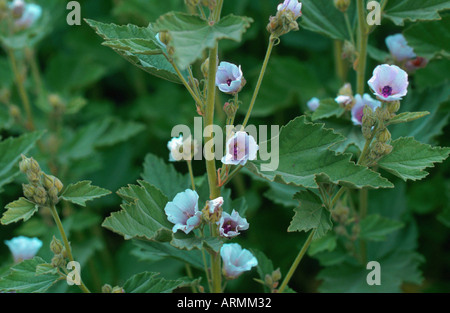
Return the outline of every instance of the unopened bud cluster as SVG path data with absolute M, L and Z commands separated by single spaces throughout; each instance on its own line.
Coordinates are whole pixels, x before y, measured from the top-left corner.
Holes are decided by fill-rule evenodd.
M 279 268 L 275 270 L 270 274 L 266 274 L 264 278 L 264 282 L 263 280 L 255 279 L 256 281 L 270 289 L 271 294 L 272 293 L 276 293 L 277 292 L 277 288 L 282 277 L 281 273 Z
M 105 284 L 102 288 L 102 293 L 125 293 L 125 290 L 121 287 L 117 286 L 113 287 L 111 285 L 107 284 Z
M 54 235 L 53 238 L 50 244 L 50 249 L 53 253 L 54 255 L 51 261 L 51 265 L 56 268 L 63 267 L 65 268 L 67 256 L 68 258 L 67 252 L 60 240 L 58 240 Z
M 20 171 L 27 175 L 28 184 L 23 184 L 23 192 L 25 197 L 32 202 L 40 206 L 53 205 L 57 204 L 59 201 L 59 195 L 63 188 L 63 185 L 59 179 L 42 171 L 37 161 L 32 158 L 27 158 L 22 155 L 22 160 L 19 165 Z
M 385 125 L 396 115 L 400 108 L 400 101 L 395 101 L 386 103 L 377 108 L 375 112 L 371 112 L 370 108 L 366 108 L 364 112 L 362 132 L 366 139 L 375 137 L 375 139 L 372 143 L 368 157 L 368 165 L 373 166 L 383 157 L 391 153 L 393 149 L 392 145 L 390 145 L 391 139 L 391 134 Z M 374 127 L 376 123 L 378 127 Z

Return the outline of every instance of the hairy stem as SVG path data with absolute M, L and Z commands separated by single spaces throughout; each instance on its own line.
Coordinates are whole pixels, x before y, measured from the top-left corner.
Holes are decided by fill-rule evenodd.
M 51 204 L 50 208 L 49 208 L 56 224 L 62 238 L 68 257 L 70 261 L 74 261 L 74 260 L 69 242 L 64 229 L 61 221 L 55 206 Z M 82 281 L 80 281 L 80 285 L 79 286 L 82 291 L 86 293 L 90 293 L 89 289 L 86 287 Z
M 8 48 L 7 50 L 9 59 L 11 63 L 12 69 L 19 95 L 22 101 L 27 118 L 26 127 L 29 130 L 34 130 L 35 128 L 32 113 L 30 101 L 24 85 L 24 77 L 20 73 L 17 66 L 17 62 L 13 50 Z
M 257 83 L 254 92 L 247 112 L 244 121 L 242 125 L 244 129 L 247 124 L 249 119 L 255 103 L 263 80 L 268 63 L 269 60 L 271 55 L 272 50 L 275 44 L 279 39 L 271 35 L 269 40 L 269 44 L 266 53 Z
M 307 239 L 299 253 L 291 266 L 278 291 L 279 293 L 283 293 L 283 292 L 297 268 L 302 259 L 306 253 L 311 243 L 316 230 L 317 229 L 313 229 L 309 235 Z
M 357 0 L 358 22 L 358 52 L 357 75 L 357 89 L 356 87 L 357 94 L 364 95 L 365 78 L 367 61 L 367 57 L 368 33 L 368 27 L 366 19 L 365 8 L 364 9 L 365 0 Z

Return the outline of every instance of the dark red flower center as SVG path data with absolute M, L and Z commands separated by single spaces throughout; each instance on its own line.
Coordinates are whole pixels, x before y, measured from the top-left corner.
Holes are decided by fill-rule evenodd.
M 386 87 L 383 87 L 382 91 L 382 95 L 386 98 L 387 98 L 392 95 L 392 87 L 388 86 L 384 86 Z
M 229 78 L 226 83 L 227 83 L 228 86 L 230 86 L 232 82 L 231 78 L 230 80 Z

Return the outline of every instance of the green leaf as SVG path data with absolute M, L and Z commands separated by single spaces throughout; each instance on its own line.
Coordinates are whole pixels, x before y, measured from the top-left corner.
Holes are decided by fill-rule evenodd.
M 331 130 L 325 129 L 323 124 L 315 124 L 307 122 L 304 116 L 294 119 L 281 129 L 279 136 L 279 161 L 278 168 L 272 169 L 261 167 L 265 163 L 259 160 L 246 163 L 248 169 L 259 176 L 269 180 L 291 185 L 308 188 L 318 188 L 318 183 L 323 182 L 337 184 L 350 188 L 390 188 L 394 185 L 378 174 L 365 167 L 356 164 L 350 160 L 351 154 L 337 154 L 329 149 L 332 145 L 344 140 L 344 137 L 335 133 Z
M 166 196 L 157 188 L 150 184 L 144 181 L 139 181 L 140 186 L 132 185 L 120 189 L 117 193 L 124 201 L 121 211 L 112 213 L 110 217 L 106 218 L 102 225 L 103 226 L 125 237 L 125 239 L 140 238 L 165 242 L 172 240 L 172 230 L 173 225 L 168 221 L 164 211 L 164 208 L 168 200 Z
M 11 137 L 5 140 L 0 142 L 0 189 L 4 185 L 12 181 L 19 172 L 18 166 L 21 154 L 25 154 L 33 148 L 35 144 L 42 136 L 44 132 L 40 131 L 41 132 L 36 132 L 28 133 L 16 138 Z
M 313 121 L 331 117 L 332 116 L 340 117 L 345 111 L 334 99 L 323 99 L 325 100 L 320 100 L 320 104 L 316 111 L 313 113 L 312 118 Z
M 183 175 L 176 171 L 173 165 L 165 163 L 162 159 L 152 154 L 147 154 L 144 161 L 144 170 L 141 176 L 145 181 L 160 189 L 169 199 L 173 199 L 177 193 L 181 192 L 191 187 L 189 175 Z
M 377 214 L 373 214 L 375 215 L 370 215 L 361 220 L 360 225 L 360 238 L 366 240 L 378 241 L 382 241 L 386 240 L 386 236 L 392 232 L 396 231 L 404 226 L 404 224 L 398 221 L 383 217 Z
M 408 123 L 401 124 L 393 126 L 391 132 L 393 138 L 406 137 L 412 137 L 421 142 L 433 145 L 435 137 L 440 135 L 447 124 L 450 114 L 443 106 L 450 100 L 450 89 L 448 84 L 440 85 L 426 88 L 419 92 L 420 91 L 411 90 L 401 104 L 401 109 L 405 112 L 413 112 L 426 111 L 430 112 L 430 115 L 418 120 Z M 415 73 L 419 74 L 420 72 Z
M 22 197 L 17 200 L 9 204 L 5 208 L 8 210 L 3 213 L 1 220 L 2 225 L 7 225 L 14 222 L 18 222 L 19 220 L 23 219 L 23 221 L 27 221 L 31 217 L 32 217 L 37 210 L 38 210 L 38 206 L 32 202 Z
M 350 36 L 345 23 L 344 14 L 335 7 L 333 1 L 325 0 L 303 0 L 302 14 L 300 27 L 319 33 L 334 39 L 350 41 Z M 352 4 L 349 8 L 348 13 L 351 21 L 354 21 L 354 14 L 356 6 L 354 0 Z
M 202 19 L 198 16 L 177 12 L 170 12 L 160 17 L 151 27 L 156 33 L 164 31 L 168 32 L 170 39 L 167 45 L 167 51 L 174 50 L 172 57 L 177 65 L 182 69 L 186 69 L 191 64 L 202 57 L 205 50 L 209 48 L 213 48 L 218 40 L 225 39 L 235 40 L 239 42 L 252 21 L 252 18 L 230 15 L 223 17 L 218 23 L 210 23 Z
M 423 171 L 427 168 L 434 167 L 434 163 L 439 163 L 445 160 L 448 156 L 450 152 L 450 148 L 434 147 L 419 142 L 410 136 L 406 138 L 400 138 L 392 142 L 393 150 L 390 154 L 382 158 L 378 163 L 379 166 L 389 172 L 399 177 L 405 181 L 410 180 L 420 180 L 427 176 L 429 172 Z
M 303 231 L 307 232 L 313 229 L 317 230 L 316 231 L 312 239 L 318 239 L 324 236 L 328 231 L 332 229 L 333 224 L 332 224 L 330 212 L 326 209 L 321 200 L 316 194 L 308 190 L 297 193 L 294 198 L 300 202 L 300 205 L 294 209 L 295 214 L 288 229 L 289 232 L 298 231 Z
M 327 267 L 319 273 L 318 278 L 323 281 L 318 291 L 326 293 L 394 293 L 401 292 L 401 287 L 404 282 L 416 284 L 421 284 L 423 278 L 419 269 L 420 264 L 425 260 L 420 254 L 410 251 L 398 251 L 384 257 L 376 260 L 380 264 L 381 270 L 381 285 L 374 285 L 372 286 L 367 284 L 367 275 L 371 272 L 363 266 L 347 263 Z
M 184 263 L 187 263 L 196 268 L 200 270 L 204 270 L 204 265 L 202 259 L 202 253 L 198 250 L 182 250 L 175 247 L 166 241 L 165 243 L 159 242 L 153 242 L 138 240 L 134 240 L 133 243 L 137 246 L 139 250 L 135 254 L 144 261 L 153 260 L 156 258 L 168 258 L 175 259 Z
M 65 200 L 81 206 L 85 206 L 87 201 L 90 201 L 102 197 L 111 193 L 110 191 L 96 186 L 92 186 L 90 181 L 83 181 L 67 186 L 61 196 L 61 198 Z
M 45 291 L 58 281 L 61 275 L 49 271 L 44 274 L 42 270 L 44 264 L 49 264 L 39 257 L 35 257 L 32 259 L 23 261 L 11 267 L 10 272 L 0 279 L 0 291 L 11 291 L 23 293 L 41 293 Z
M 137 38 L 132 39 L 124 39 L 110 40 L 103 43 L 103 45 L 107 46 L 113 49 L 123 50 L 134 54 L 153 55 L 163 54 L 162 53 L 161 47 L 152 40 Z
M 449 0 L 429 0 L 425 1 L 407 0 L 398 0 L 394 1 L 389 1 L 384 11 L 384 17 L 385 17 L 393 21 L 396 25 L 403 26 L 406 21 L 413 21 L 411 22 L 430 20 L 437 20 L 441 19 L 439 12 L 450 8 Z
M 413 25 L 404 31 L 404 35 L 409 45 L 414 48 L 414 52 L 419 56 L 423 57 L 429 60 L 438 57 L 450 58 L 450 35 L 448 31 L 450 27 L 450 17 L 446 16 L 442 20 L 425 23 L 421 23 Z
M 155 55 L 134 54 L 126 50 L 116 49 L 112 49 L 117 53 L 136 66 L 153 75 L 177 83 L 181 83 L 181 82 L 176 72 L 163 54 Z M 110 41 L 135 39 L 153 40 L 156 45 L 156 41 L 155 39 L 156 33 L 149 28 L 140 27 L 129 24 L 125 26 L 121 26 L 113 24 L 107 24 L 88 19 L 85 20 L 106 42 Z
M 198 284 L 198 280 L 194 281 L 176 280 L 167 280 L 161 277 L 157 277 L 160 273 L 145 272 L 135 275 L 126 281 L 123 287 L 126 293 L 170 293 L 177 288 L 182 287 L 190 286 Z
M 404 123 L 411 122 L 426 116 L 430 114 L 430 112 L 405 112 L 395 116 L 391 119 L 389 120 L 388 124 L 391 125 Z
M 121 142 L 123 142 L 133 137 L 142 132 L 145 128 L 144 124 L 132 121 L 124 121 L 117 119 L 110 119 L 111 123 L 110 124 L 103 134 L 95 143 L 95 147 L 100 147 L 111 146 Z
M 366 141 L 362 133 L 360 126 L 354 125 L 351 121 L 340 119 L 329 119 L 325 121 L 325 128 L 331 129 L 335 132 L 345 137 L 345 140 L 337 143 L 329 148 L 338 153 L 345 153 L 348 147 L 353 145 L 359 149 L 359 151 L 362 151 L 364 147 Z
M 258 261 L 257 267 L 256 268 L 261 282 L 264 283 L 266 275 L 272 275 L 273 271 L 274 271 L 274 267 L 272 262 L 262 251 L 251 249 L 252 254 L 253 254 Z M 268 287 L 264 285 L 264 288 L 265 292 L 270 292 L 269 288 Z
M 337 246 L 337 238 L 332 232 L 328 232 L 327 234 L 320 238 L 312 241 L 310 246 L 308 250 L 308 255 L 313 256 L 320 252 L 326 251 L 330 252 L 334 250 Z

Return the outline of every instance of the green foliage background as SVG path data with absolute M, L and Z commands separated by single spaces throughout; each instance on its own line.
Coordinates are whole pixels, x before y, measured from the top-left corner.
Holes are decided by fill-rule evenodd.
M 98 292 L 102 284 L 123 285 L 128 278 L 143 271 L 158 272 L 166 279 L 176 279 L 186 275 L 184 264 L 174 259 L 166 259 L 100 226 L 104 219 L 120 209 L 121 200 L 116 191 L 145 177 L 143 164 L 148 153 L 158 156 L 153 162 L 168 162 L 167 144 L 172 127 L 177 124 L 193 125 L 195 107 L 183 87 L 147 74 L 101 44 L 101 38 L 83 21 L 82 26 L 67 26 L 65 6 L 48 1 L 41 1 L 54 7 L 45 38 L 37 44 L 36 55 L 46 89 L 63 97 L 73 108 L 73 114 L 65 116 L 62 134 L 63 142 L 58 152 L 58 161 L 61 165 L 59 178 L 67 185 L 82 180 L 90 180 L 95 185 L 113 191 L 112 195 L 90 202 L 87 207 L 67 206 L 63 208 L 64 225 L 70 234 L 74 252 L 82 265 L 84 282 Z M 383 291 L 430 292 L 450 292 L 450 164 L 445 162 L 429 170 L 430 174 L 423 181 L 406 183 L 383 171 L 383 175 L 395 183 L 396 189 L 370 191 L 369 212 L 398 221 L 389 234 L 375 234 L 379 240 L 368 243 L 368 257 L 394 265 L 383 276 Z M 271 59 L 250 123 L 285 125 L 291 120 L 307 111 L 306 103 L 311 97 L 332 98 L 343 83 L 336 77 L 333 53 L 333 40 L 314 31 L 317 25 L 305 18 L 300 25 L 301 30 L 284 36 Z M 368 72 L 380 63 L 381 50 L 387 52 L 384 40 L 388 35 L 402 31 L 416 50 L 428 57 L 438 56 L 428 66 L 415 74 L 412 83 L 413 89 L 404 102 L 403 111 L 430 111 L 430 116 L 413 123 L 393 127 L 393 138 L 408 135 L 428 144 L 450 146 L 448 119 L 450 115 L 448 45 L 448 12 L 443 12 L 444 21 L 413 24 L 407 19 L 403 27 L 386 19 L 370 38 L 371 51 Z M 282 273 L 286 272 L 306 238 L 305 233 L 287 232 L 298 202 L 292 198 L 297 189 L 276 183 L 268 183 L 247 172 L 236 177 L 231 187 L 232 199 L 244 197 L 248 206 L 246 215 L 251 227 L 236 240 L 245 247 L 261 251 L 273 264 L 261 257 L 259 271 L 266 273 L 268 268 L 280 268 Z M 267 45 L 268 36 L 265 29 L 269 16 L 274 14 L 278 0 L 226 0 L 223 13 L 251 17 L 254 21 L 240 42 L 224 41 L 220 43 L 220 59 L 241 65 L 247 82 L 241 96 L 243 103 L 240 113 L 246 111 Z M 371 291 L 365 283 L 355 273 L 354 264 L 346 258 L 342 244 L 331 234 L 312 247 L 290 283 L 292 289 L 304 292 L 331 291 Z M 168 11 L 185 11 L 182 0 L 104 0 L 88 1 L 80 1 L 83 17 L 102 22 L 146 26 Z M 51 257 L 49 243 L 56 229 L 48 216 L 40 214 L 23 223 L 0 227 L 0 243 L 17 235 L 37 236 L 45 242 L 38 255 L 48 261 Z M 1 186 L 0 208 L 20 197 L 23 177 L 16 176 L 14 182 Z M 253 271 L 227 284 L 228 291 L 264 290 L 252 278 L 258 274 Z M 21 132 L 12 122 L 6 107 L 0 106 L 1 137 L 8 138 Z M 0 88 L 13 87 L 13 80 L 6 55 L 0 53 Z M 44 114 L 49 108 L 45 100 L 32 98 L 38 129 L 46 129 Z M 12 262 L 7 246 L 0 244 L 0 274 L 8 269 Z M 439 36 L 424 44 L 427 27 L 433 31 L 444 26 Z M 49 160 L 36 149 L 30 155 L 39 160 L 45 171 Z M 348 129 L 336 119 L 326 119 L 326 127 Z M 49 290 L 55 292 L 74 291 L 64 283 L 58 283 Z M 193 162 L 196 175 L 204 174 L 204 162 Z M 175 163 L 177 172 L 188 173 L 184 163 Z M 52 148 L 48 133 L 43 135 L 46 150 Z M 218 107 L 216 120 L 224 122 L 225 114 Z M 340 38 L 345 29 L 336 28 L 332 37 Z M 20 99 L 13 93 L 14 102 L 19 105 Z M 304 15 L 310 2 L 305 0 Z M 349 68 L 350 78 L 354 81 L 353 72 Z M 228 99 L 220 94 L 222 103 Z M 27 86 L 32 90 L 31 78 Z M 365 230 L 370 233 L 370 224 Z

